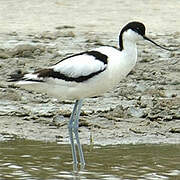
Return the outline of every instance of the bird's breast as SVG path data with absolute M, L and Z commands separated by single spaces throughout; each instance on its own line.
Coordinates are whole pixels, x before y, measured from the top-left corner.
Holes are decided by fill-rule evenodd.
M 130 55 L 122 52 L 120 55 L 115 58 L 112 58 L 109 62 L 107 70 L 108 70 L 109 80 L 108 80 L 112 85 L 113 86 L 117 85 L 122 79 L 124 79 L 133 68 L 135 66 L 137 58 L 137 53 L 135 52 Z

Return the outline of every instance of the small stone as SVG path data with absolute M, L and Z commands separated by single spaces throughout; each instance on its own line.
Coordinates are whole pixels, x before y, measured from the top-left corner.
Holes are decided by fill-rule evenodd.
M 129 107 L 127 111 L 128 115 L 132 116 L 133 117 L 139 118 L 144 116 L 144 111 L 141 109 L 133 107 Z
M 60 127 L 66 125 L 67 123 L 66 118 L 65 120 L 64 116 L 60 115 L 58 115 L 54 117 L 52 123 L 49 125 L 54 125 Z

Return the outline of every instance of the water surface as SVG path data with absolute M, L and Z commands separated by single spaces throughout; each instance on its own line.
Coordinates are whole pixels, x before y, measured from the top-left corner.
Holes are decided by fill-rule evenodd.
M 65 145 L 54 143 L 48 143 L 16 139 L 18 140 L 3 142 L 0 143 L 0 179 L 50 179 L 126 179 L 180 179 L 180 145 L 128 145 L 106 146 L 93 146 L 83 145 L 87 165 L 85 169 L 73 174 L 72 165 L 71 150 L 69 145 Z

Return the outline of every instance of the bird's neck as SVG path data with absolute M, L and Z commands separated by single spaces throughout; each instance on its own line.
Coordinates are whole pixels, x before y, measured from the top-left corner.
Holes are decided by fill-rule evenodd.
M 129 52 L 136 51 L 137 49 L 136 44 L 137 43 L 128 39 L 124 39 L 123 42 L 123 50 Z
M 119 45 L 120 51 L 124 51 L 123 50 L 127 51 L 131 49 L 136 49 L 136 42 L 134 40 L 130 39 L 127 37 L 126 38 L 121 35 L 123 34 L 120 34 L 119 39 Z
M 137 60 L 137 49 L 136 42 L 131 40 L 132 39 L 126 38 L 122 38 L 122 41 L 120 43 L 120 51 L 122 51 L 123 56 L 127 57 L 125 58 L 127 62 L 125 63 L 127 63 L 131 66 L 134 66 Z

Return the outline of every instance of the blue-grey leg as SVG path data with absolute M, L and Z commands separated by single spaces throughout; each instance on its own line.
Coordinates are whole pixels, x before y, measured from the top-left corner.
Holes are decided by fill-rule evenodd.
M 76 150 L 74 142 L 73 132 L 74 126 L 74 119 L 76 115 L 77 105 L 78 105 L 78 101 L 76 101 L 71 115 L 70 118 L 69 125 L 68 125 L 70 140 L 72 152 L 73 162 L 75 166 L 75 168 L 77 167 L 77 163 L 78 163 L 76 154 Z
M 79 153 L 80 161 L 82 167 L 86 166 L 85 165 L 85 162 L 83 152 L 82 147 L 80 143 L 78 131 L 79 125 L 79 120 L 80 112 L 82 105 L 83 100 L 82 102 L 82 100 L 78 100 L 78 103 L 76 113 L 76 117 L 74 121 L 74 132 L 76 140 Z

